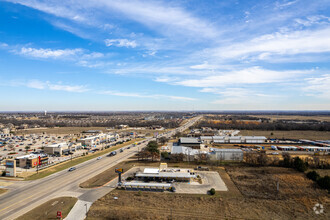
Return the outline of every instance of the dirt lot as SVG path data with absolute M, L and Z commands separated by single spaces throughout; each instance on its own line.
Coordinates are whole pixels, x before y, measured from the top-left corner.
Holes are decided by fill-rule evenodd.
M 316 188 L 312 181 L 305 178 L 302 174 L 290 169 L 269 167 L 263 168 L 237 167 L 226 167 L 228 174 L 221 168 L 216 168 L 229 189 L 229 192 L 217 192 L 216 196 L 167 193 L 143 192 L 133 192 L 116 190 L 112 192 L 95 202 L 89 211 L 87 219 L 294 219 L 329 219 L 329 199 L 328 195 L 324 190 L 320 190 Z M 311 210 L 318 201 L 324 205 L 325 213 L 317 215 Z M 280 192 L 276 194 L 275 181 L 278 178 L 280 182 Z M 112 199 L 117 196 L 118 200 Z
M 49 201 L 41 205 L 27 213 L 16 219 L 19 220 L 31 220 L 31 219 L 35 220 L 56 219 L 57 211 L 61 211 L 63 219 L 65 218 L 73 207 L 77 200 L 77 198 L 69 197 L 59 197 L 61 198 L 56 198 Z
M 275 138 L 300 139 L 319 140 L 329 140 L 330 136 L 330 132 L 324 131 L 275 131 L 255 130 L 241 130 L 239 134 L 237 135 L 248 136 L 264 136 L 268 138 Z M 273 135 L 270 134 L 273 133 Z

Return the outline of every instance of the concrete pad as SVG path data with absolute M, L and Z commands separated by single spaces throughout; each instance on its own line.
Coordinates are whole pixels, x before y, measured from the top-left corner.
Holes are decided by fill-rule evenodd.
M 92 204 L 92 202 L 82 201 L 84 200 L 78 200 L 74 206 L 71 210 L 67 217 L 66 216 L 65 220 L 84 220 L 86 217 L 86 215 Z

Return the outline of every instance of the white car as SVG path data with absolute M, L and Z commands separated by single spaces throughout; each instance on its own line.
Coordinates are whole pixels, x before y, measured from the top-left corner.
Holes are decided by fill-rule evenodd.
M 98 160 L 102 159 L 102 157 L 97 157 L 97 161 Z
M 274 152 L 270 154 L 274 155 L 278 155 L 280 154 L 276 152 Z

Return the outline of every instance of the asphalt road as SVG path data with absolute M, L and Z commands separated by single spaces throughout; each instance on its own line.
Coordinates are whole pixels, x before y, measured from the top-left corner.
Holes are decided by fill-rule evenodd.
M 64 196 L 70 196 L 83 198 L 86 201 L 93 202 L 111 190 L 109 187 L 103 187 L 96 189 L 83 189 L 79 187 L 79 184 L 117 164 L 118 163 L 127 159 L 137 153 L 138 147 L 131 147 L 131 149 L 127 149 L 121 153 L 117 153 L 117 156 L 109 157 L 103 156 L 101 160 L 93 159 L 77 165 L 75 171 L 69 172 L 66 170 L 61 171 L 49 176 L 38 180 L 17 182 L 9 186 L 10 191 L 0 196 L 0 219 L 14 219 L 34 208 L 53 198 Z M 182 131 L 186 129 L 201 118 L 199 117 L 192 119 L 179 128 L 158 136 L 159 137 L 163 136 L 168 137 L 173 136 L 178 131 Z M 140 149 L 146 145 L 147 142 L 139 145 Z M 147 141 L 154 140 L 154 138 L 148 138 Z

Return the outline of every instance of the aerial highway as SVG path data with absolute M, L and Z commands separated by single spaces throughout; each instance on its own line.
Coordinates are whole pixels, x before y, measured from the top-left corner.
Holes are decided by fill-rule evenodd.
M 93 202 L 113 189 L 109 187 L 102 187 L 95 189 L 83 189 L 79 187 L 79 184 L 125 160 L 137 153 L 138 149 L 137 147 L 133 147 L 112 157 L 107 157 L 104 155 L 101 160 L 92 159 L 75 166 L 77 169 L 71 173 L 66 170 L 58 172 L 44 178 L 32 181 L 12 181 L 13 183 L 8 186 L 9 192 L 0 195 L 0 219 L 14 219 L 49 200 L 57 197 L 66 196 L 81 198 L 85 201 Z M 188 128 L 202 117 L 198 116 L 191 119 L 180 127 L 160 135 L 157 137 L 170 137 Z M 146 146 L 147 142 L 156 139 L 150 137 L 141 141 L 140 149 Z

